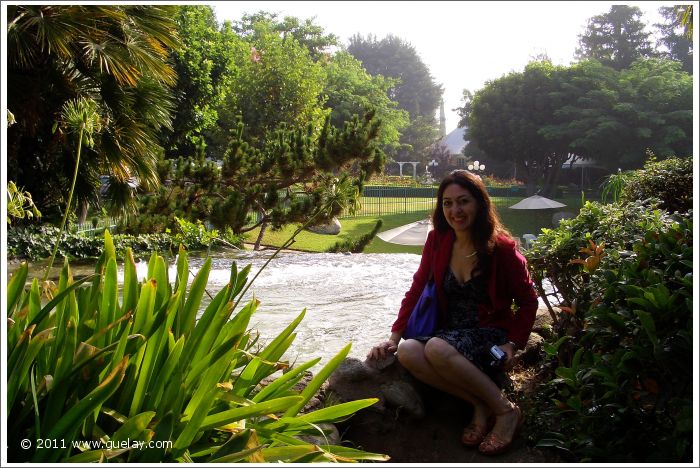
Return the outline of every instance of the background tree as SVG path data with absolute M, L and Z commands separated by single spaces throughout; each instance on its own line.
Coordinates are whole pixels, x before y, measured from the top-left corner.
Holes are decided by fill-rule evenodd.
M 693 73 L 693 46 L 692 39 L 685 32 L 685 28 L 682 22 L 684 9 L 682 5 L 672 7 L 663 7 L 659 8 L 659 12 L 664 19 L 664 23 L 658 23 L 654 25 L 658 30 L 661 35 L 657 41 L 657 47 L 661 47 L 665 50 L 661 54 L 662 57 L 681 62 L 682 66 L 682 70 L 692 75 Z
M 232 23 L 233 31 L 238 35 L 252 42 L 256 40 L 261 31 L 268 31 L 276 33 L 284 40 L 289 37 L 293 38 L 302 46 L 307 49 L 312 60 L 316 62 L 328 56 L 330 48 L 339 45 L 337 36 L 333 34 L 326 34 L 321 26 L 314 24 L 313 19 L 301 20 L 295 17 L 287 16 L 279 20 L 279 14 L 262 11 L 252 14 L 244 14 L 241 20 Z
M 527 182 L 530 193 L 539 185 L 543 194 L 550 193 L 557 181 L 562 164 L 570 157 L 592 159 L 610 170 L 636 168 L 641 167 L 647 152 L 651 151 L 663 157 L 692 154 L 692 77 L 681 70 L 679 62 L 660 59 L 639 59 L 628 69 L 619 72 L 594 60 L 585 61 L 568 67 L 554 67 L 548 62 L 530 62 L 522 73 L 513 73 L 490 82 L 472 97 L 465 93 L 466 103 L 460 112 L 468 126 L 470 138 L 491 158 L 501 161 L 513 161 L 517 169 L 517 177 Z
M 339 128 L 354 115 L 363 115 L 374 108 L 378 117 L 382 122 L 379 139 L 383 150 L 386 154 L 395 154 L 400 145 L 401 132 L 409 123 L 409 115 L 407 111 L 397 108 L 398 103 L 388 98 L 388 93 L 397 81 L 380 75 L 372 76 L 367 73 L 360 62 L 347 52 L 339 51 L 325 64 L 326 81 L 323 93 L 327 96 L 325 106 L 331 109 L 331 123 Z
M 630 69 L 622 71 L 620 77 L 624 92 L 623 101 L 629 102 L 630 106 L 637 112 L 634 121 L 636 125 L 635 133 L 638 138 L 635 141 L 637 150 L 632 146 L 627 154 L 623 154 L 621 160 L 623 167 L 630 168 L 640 168 L 644 162 L 641 153 L 646 154 L 648 149 L 663 159 L 674 155 L 683 156 L 692 155 L 693 133 L 693 77 L 682 70 L 679 62 L 671 60 L 653 59 L 640 59 L 634 63 Z
M 429 170 L 437 181 L 451 172 L 453 170 L 458 168 L 454 163 L 453 159 L 448 147 L 439 141 L 437 141 L 428 148 L 427 159 L 429 162 L 434 160 L 437 162 L 437 166 L 430 169 Z
M 273 17 L 260 13 L 235 23 L 225 22 L 219 33 L 232 38 L 223 41 L 236 45 L 229 50 L 235 66 L 235 75 L 223 101 L 217 106 L 218 124 L 205 132 L 209 146 L 206 151 L 197 151 L 195 156 L 161 163 L 161 176 L 167 181 L 158 193 L 143 197 L 143 215 L 137 220 L 130 220 L 127 227 L 132 232 L 175 228 L 174 217 L 207 220 L 218 228 L 230 228 L 238 234 L 260 226 L 259 242 L 268 226 L 275 227 L 306 220 L 328 194 L 355 194 L 369 176 L 380 169 L 384 159 L 379 144 L 397 144 L 398 127 L 405 124 L 407 112 L 398 109 L 385 93 L 391 81 L 368 75 L 357 60 L 345 52 L 335 57 L 320 53 L 325 36 L 321 30 L 287 17 L 281 26 Z M 205 153 L 223 160 L 221 168 L 205 158 Z M 386 132 L 382 132 L 383 117 L 389 122 Z M 360 120 L 356 114 L 367 114 Z
M 522 73 L 511 73 L 496 80 L 487 82 L 486 86 L 474 94 L 473 98 L 465 94 L 465 105 L 460 112 L 468 124 L 470 139 L 491 158 L 501 162 L 512 161 L 516 168 L 517 177 L 526 182 L 529 193 L 534 193 L 538 185 L 542 187 L 541 193 L 546 196 L 553 188 L 562 164 L 569 156 L 569 147 L 562 138 L 546 138 L 541 129 L 553 121 L 556 101 L 551 94 L 554 90 L 554 75 L 559 69 L 546 61 L 529 63 Z
M 183 45 L 172 52 L 174 67 L 177 73 L 177 84 L 173 91 L 177 112 L 173 113 L 172 131 L 164 132 L 166 155 L 170 157 L 185 156 L 194 156 L 198 148 L 204 148 L 204 134 L 215 126 L 218 118 L 217 108 L 221 105 L 236 76 L 236 69 L 233 60 L 236 53 L 241 53 L 242 42 L 237 36 L 220 31 L 212 7 L 204 5 L 182 5 L 177 16 L 178 31 Z
M 597 59 L 602 63 L 617 70 L 628 68 L 634 60 L 640 57 L 651 57 L 655 55 L 650 38 L 651 34 L 645 31 L 645 25 L 641 20 L 642 13 L 639 8 L 625 5 L 613 5 L 608 13 L 595 16 L 589 19 L 585 32 L 579 36 L 579 46 L 576 51 L 576 57 L 580 59 Z
M 468 119 L 471 108 L 471 102 L 474 96 L 470 90 L 464 88 L 462 97 L 463 107 L 456 109 L 460 119 L 458 123 L 458 128 L 465 128 L 463 139 L 468 143 L 462 148 L 462 153 L 467 159 L 467 161 L 473 161 L 477 160 L 484 163 L 488 169 L 487 172 L 492 175 L 503 178 L 515 178 L 518 170 L 512 160 L 506 159 L 496 159 L 492 158 L 479 147 L 470 134 Z
M 307 48 L 302 45 L 292 37 L 283 38 L 266 21 L 253 25 L 255 33 L 244 37 L 245 49 L 243 54 L 235 57 L 235 62 L 239 72 L 237 78 L 231 85 L 225 105 L 232 109 L 240 116 L 245 124 L 245 139 L 255 146 L 259 148 L 267 134 L 276 130 L 283 126 L 288 129 L 303 128 L 311 122 L 317 132 L 320 129 L 329 110 L 324 110 L 322 93 L 325 83 L 325 74 L 321 64 L 314 62 Z M 219 125 L 226 129 L 234 128 L 236 122 L 220 120 Z
M 439 135 L 435 114 L 439 106 L 443 91 L 442 86 L 436 83 L 425 65 L 412 45 L 400 38 L 390 35 L 381 40 L 371 35 L 365 38 L 360 35 L 354 35 L 349 42 L 347 51 L 362 62 L 363 67 L 373 76 L 379 75 L 400 80 L 389 92 L 389 97 L 399 103 L 399 107 L 409 112 L 410 124 L 403 130 L 401 141 L 403 146 L 396 155 L 396 160 L 418 160 L 424 163 L 430 146 Z
M 101 132 L 95 135 L 93 147 L 84 150 L 76 180 L 74 196 L 79 204 L 96 203 L 98 196 L 100 174 L 110 174 L 108 194 L 111 208 L 115 211 L 129 207 L 135 196 L 134 185 L 149 189 L 157 184 L 155 162 L 162 149 L 158 142 L 159 130 L 170 125 L 171 102 L 169 88 L 175 81 L 175 73 L 167 61 L 167 52 L 179 46 L 174 19 L 177 6 L 28 5 L 24 6 L 8 6 L 7 57 L 8 108 L 13 112 L 17 123 L 7 130 L 8 176 L 31 193 L 37 205 L 45 215 L 55 217 L 65 204 L 74 166 L 74 153 L 72 145 L 61 131 L 53 132 L 63 104 L 73 98 L 86 97 L 94 100 L 103 119 Z
M 641 167 L 649 150 L 665 158 L 671 155 L 692 154 L 692 77 L 680 69 L 680 62 L 657 59 L 638 59 L 629 69 L 617 72 L 594 61 L 583 62 L 572 66 L 560 75 L 560 103 L 557 115 L 560 121 L 543 129 L 548 136 L 559 135 L 571 141 L 572 151 L 579 156 L 590 158 L 611 170 L 637 168 Z

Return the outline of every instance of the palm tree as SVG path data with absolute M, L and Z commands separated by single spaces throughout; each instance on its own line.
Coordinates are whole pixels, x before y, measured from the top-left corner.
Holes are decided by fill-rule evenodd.
M 95 135 L 93 147 L 84 149 L 73 195 L 79 205 L 98 202 L 100 174 L 109 174 L 108 200 L 112 212 L 129 212 L 136 188 L 151 189 L 157 184 L 156 161 L 162 149 L 159 143 L 160 128 L 169 128 L 173 109 L 169 86 L 175 85 L 176 75 L 168 60 L 171 51 L 179 47 L 175 18 L 178 6 L 168 5 L 149 6 L 143 5 L 101 6 L 97 5 L 8 5 L 7 47 L 8 107 L 14 114 L 17 123 L 8 130 L 8 175 L 32 194 L 39 207 L 55 211 L 65 205 L 67 192 L 71 182 L 75 154 L 66 134 L 55 129 L 62 107 L 69 99 L 85 97 L 96 101 L 102 120 L 102 131 Z

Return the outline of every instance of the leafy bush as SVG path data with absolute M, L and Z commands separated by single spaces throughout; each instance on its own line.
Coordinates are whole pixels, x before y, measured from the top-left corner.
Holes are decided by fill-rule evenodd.
M 642 240 L 649 231 L 658 231 L 674 222 L 672 218 L 667 212 L 649 206 L 640 200 L 629 204 L 603 204 L 596 202 L 586 202 L 576 218 L 563 219 L 557 229 L 543 228 L 541 233 L 526 254 L 532 276 L 541 297 L 549 304 L 549 297 L 556 296 L 568 307 L 575 303 L 582 309 L 591 301 L 590 291 L 586 284 L 588 273 L 575 264 L 571 264 L 570 260 L 580 257 L 580 249 L 588 247 L 590 241 L 605 247 L 606 256 L 602 259 L 603 267 L 616 264 L 620 258 L 631 254 L 633 245 Z M 554 290 L 549 295 L 544 291 L 543 282 L 546 277 L 551 283 Z
M 583 461 L 620 462 L 689 462 L 692 457 L 693 396 L 692 363 L 693 282 L 692 217 L 691 213 L 679 222 L 649 232 L 633 246 L 633 255 L 619 258 L 618 263 L 594 269 L 587 287 L 594 296 L 594 302 L 586 314 L 580 336 L 563 336 L 557 343 L 545 346 L 548 354 L 559 358 L 555 379 L 547 384 L 540 398 L 553 397 L 555 406 L 546 405 L 539 415 L 548 425 L 540 445 L 560 447 Z M 556 347 L 566 338 L 576 351 L 571 359 L 563 362 Z
M 633 462 L 688 462 L 692 455 L 692 215 L 687 202 L 692 196 L 688 161 L 675 159 L 648 163 L 643 170 L 618 174 L 610 178 L 605 195 L 613 193 L 616 202 L 608 205 L 587 202 L 576 218 L 562 221 L 557 230 L 544 229 L 526 255 L 541 297 L 549 304 L 548 298 L 554 295 L 563 300 L 557 313 L 549 307 L 555 322 L 554 333 L 542 347 L 547 357 L 538 376 L 547 383 L 540 386 L 535 397 L 534 437 L 541 446 L 556 446 L 578 461 Z M 547 294 L 541 286 L 545 277 L 552 283 L 554 291 Z M 672 215 L 668 210 L 683 210 Z
M 197 223 L 190 222 L 184 219 L 178 217 L 174 217 L 179 226 L 179 232 L 175 235 L 174 240 L 176 244 L 182 244 L 188 246 L 188 249 L 192 250 L 196 250 L 209 248 L 218 237 L 220 233 L 215 229 L 208 232 L 201 220 L 197 220 Z
M 117 234 L 113 238 L 117 255 L 124 256 L 128 247 L 136 254 L 149 254 L 154 251 L 167 252 L 173 251 L 175 246 L 182 244 L 189 250 L 195 250 L 207 248 L 216 240 L 223 240 L 223 244 L 239 248 L 242 244 L 241 237 L 231 234 L 230 230 L 224 234 L 224 239 L 218 239 L 218 232 L 207 231 L 201 232 L 202 227 L 189 223 L 193 227 L 185 232 L 179 232 L 174 236 L 168 233 L 131 235 L 125 234 Z M 7 247 L 9 256 L 35 260 L 49 257 L 51 253 L 51 248 L 58 237 L 58 228 L 48 225 L 33 226 L 12 228 L 8 229 L 8 238 Z M 98 237 L 88 237 L 73 233 L 64 233 L 63 238 L 58 250 L 58 255 L 71 259 L 97 258 L 103 253 L 103 241 Z
M 337 422 L 376 402 L 375 398 L 334 405 L 302 415 L 300 411 L 349 352 L 350 344 L 325 365 L 300 393 L 291 389 L 316 362 L 318 358 L 294 368 L 279 360 L 295 340 L 294 329 L 304 317 L 304 311 L 270 343 L 261 347 L 247 326 L 259 303 L 256 299 L 237 309 L 245 290 L 250 265 L 239 271 L 233 263 L 229 284 L 216 294 L 197 321 L 196 317 L 212 265 L 208 258 L 189 286 L 187 254 L 181 247 L 178 257 L 176 281 L 171 285 L 165 260 L 153 253 L 148 266 L 147 279 L 139 283 L 131 250 L 126 250 L 123 285 L 118 284 L 115 246 L 109 233 L 105 233 L 103 254 L 99 257 L 94 274 L 74 282 L 68 262 L 64 264 L 57 287 L 42 290 L 36 278 L 28 290 L 24 289 L 29 267 L 24 263 L 7 284 L 7 397 L 8 459 L 12 462 L 95 462 L 109 460 L 119 462 L 294 462 L 372 460 L 386 460 L 385 456 L 339 446 L 309 444 L 300 437 L 317 431 L 320 424 Z M 78 441 L 100 441 L 112 450 L 72 446 Z M 51 441 L 48 448 L 20 446 L 22 439 Z M 287 371 L 265 386 L 260 382 L 281 370 Z M 161 446 L 137 448 L 133 442 L 159 442 Z
M 680 158 L 675 157 L 656 162 L 653 158 L 646 162 L 643 169 L 624 173 L 612 176 L 605 191 L 614 191 L 619 192 L 622 203 L 654 199 L 661 200 L 658 206 L 671 212 L 684 212 L 692 209 L 693 177 L 693 163 L 692 158 Z

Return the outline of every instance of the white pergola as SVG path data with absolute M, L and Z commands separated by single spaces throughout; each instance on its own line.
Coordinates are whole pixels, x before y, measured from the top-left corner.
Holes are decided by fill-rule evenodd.
M 412 164 L 413 166 L 413 178 L 415 179 L 417 175 L 417 166 L 419 162 L 411 162 L 397 161 L 400 167 L 400 176 L 403 176 L 403 165 L 406 164 Z

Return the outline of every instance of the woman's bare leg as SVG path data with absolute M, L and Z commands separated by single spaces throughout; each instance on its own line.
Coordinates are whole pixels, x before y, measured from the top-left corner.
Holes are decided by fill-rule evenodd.
M 503 394 L 498 386 L 483 372 L 448 343 L 442 339 L 433 337 L 424 346 L 425 357 L 431 368 L 438 376 L 450 386 L 461 388 L 465 392 L 474 396 L 488 407 L 497 416 L 492 433 L 498 435 L 501 440 L 511 441 L 518 424 L 518 414 L 513 410 L 513 405 Z
M 472 423 L 481 428 L 486 428 L 491 411 L 488 406 L 483 401 L 467 390 L 461 385 L 455 385 L 455 383 L 446 379 L 436 371 L 430 362 L 426 359 L 425 350 L 425 344 L 416 340 L 405 340 L 400 343 L 397 354 L 400 363 L 415 377 L 419 380 L 431 386 L 455 396 L 472 404 L 474 408 Z

